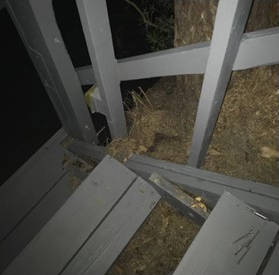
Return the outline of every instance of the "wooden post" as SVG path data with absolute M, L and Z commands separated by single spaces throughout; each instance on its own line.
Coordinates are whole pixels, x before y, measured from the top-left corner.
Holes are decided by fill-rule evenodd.
M 201 165 L 205 157 L 215 126 L 230 78 L 234 62 L 237 54 L 241 39 L 249 13 L 252 4 L 252 0 L 220 0 L 218 6 L 214 29 L 210 49 L 209 57 L 205 73 L 194 129 L 191 152 L 188 163 L 189 165 L 197 167 Z
M 84 33 L 86 38 L 87 45 L 91 60 L 96 81 L 100 91 L 101 98 L 105 106 L 105 110 L 112 137 L 121 137 L 127 134 L 125 118 L 120 89 L 120 82 L 118 77 L 117 64 L 114 53 L 107 9 L 105 0 L 76 0 Z
M 84 99 L 80 83 L 72 63 L 66 49 L 60 32 L 57 26 L 52 4 L 52 0 L 23 0 L 19 1 L 15 0 L 6 0 L 7 9 L 16 27 L 35 66 L 39 74 L 43 84 L 51 100 L 65 130 L 71 136 L 87 142 L 97 142 L 97 136 Z

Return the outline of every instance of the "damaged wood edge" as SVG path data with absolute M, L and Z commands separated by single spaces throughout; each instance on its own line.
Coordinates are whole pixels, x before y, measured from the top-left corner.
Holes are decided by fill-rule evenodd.
M 204 198 L 209 207 L 213 208 L 217 201 L 224 191 L 227 191 L 231 193 L 264 214 L 272 220 L 279 222 L 279 200 L 278 193 L 279 189 L 273 186 L 239 179 L 203 170 L 182 165 L 172 163 L 165 161 L 157 160 L 143 156 L 133 156 L 125 165 L 144 179 L 148 179 L 152 173 L 156 172 L 168 180 L 178 185 L 182 190 L 199 195 Z M 274 196 L 269 195 L 273 192 Z
M 203 197 L 209 207 L 213 208 L 219 198 L 223 193 L 226 190 L 232 193 L 248 204 L 261 211 L 270 218 L 279 223 L 279 188 L 265 184 L 240 179 L 200 169 L 161 160 L 156 160 L 147 156 L 134 155 L 125 163 L 126 167 L 132 170 L 144 179 L 148 180 L 151 174 L 155 172 L 159 174 L 166 179 L 177 185 L 183 190 Z M 106 154 L 104 149 L 106 148 L 74 140 L 73 145 L 68 147 L 69 151 L 80 156 L 88 157 L 98 162 L 102 160 Z
M 150 176 L 149 181 L 152 185 L 162 197 L 183 214 L 186 215 L 197 223 L 202 225 L 208 217 L 210 213 L 205 206 L 205 208 L 200 207 L 201 202 L 199 202 L 183 191 L 177 186 L 175 184 L 171 183 L 158 174 L 154 173 Z

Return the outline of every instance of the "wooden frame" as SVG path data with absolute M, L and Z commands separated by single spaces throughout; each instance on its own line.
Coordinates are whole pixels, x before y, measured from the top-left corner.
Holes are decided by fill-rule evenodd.
M 208 148 L 222 104 L 232 70 L 241 70 L 258 66 L 275 64 L 279 63 L 279 52 L 278 48 L 279 36 L 279 28 L 273 28 L 245 34 L 243 32 L 250 10 L 252 0 L 241 1 L 237 0 L 228 1 L 224 0 L 219 1 L 213 36 L 211 42 L 200 43 L 187 46 L 134 57 L 127 58 L 116 61 L 113 54 L 111 38 L 108 34 L 104 35 L 105 32 L 98 34 L 98 28 L 109 32 L 108 20 L 102 21 L 102 26 L 92 28 L 93 12 L 101 10 L 102 17 L 107 18 L 104 8 L 104 0 L 90 1 L 91 12 L 89 17 L 85 10 L 80 9 L 80 15 L 82 19 L 94 70 L 98 73 L 96 79 L 98 86 L 102 87 L 101 93 L 108 102 L 113 101 L 117 106 L 122 104 L 119 99 L 111 92 L 113 89 L 119 93 L 118 85 L 115 81 L 136 79 L 184 74 L 196 74 L 205 73 L 204 81 L 199 104 L 192 142 L 191 153 L 189 159 L 189 164 L 198 168 L 202 163 Z M 95 80 L 91 66 L 76 68 L 80 80 L 87 84 Z M 101 47 L 97 39 L 102 39 L 102 35 L 106 38 L 107 48 Z M 85 7 L 90 0 L 77 0 L 80 6 Z M 103 83 L 110 86 L 105 89 Z M 100 55 L 103 60 L 97 60 Z
M 89 112 L 85 103 L 80 83 L 72 63 L 64 45 L 62 37 L 56 22 L 52 4 L 52 0 L 24 0 L 20 1 L 12 0 L 6 0 L 6 7 L 13 21 L 38 72 L 42 82 L 49 96 L 65 130 L 71 136 L 89 142 L 97 142 L 97 138 Z
M 102 0 L 93 1 L 89 0 L 76 0 L 91 60 L 93 65 L 79 68 L 75 71 L 66 51 L 63 41 L 55 21 L 51 0 L 45 1 L 25 0 L 21 1 L 7 0 L 7 6 L 33 60 L 39 72 L 50 97 L 68 134 L 87 142 L 97 142 L 96 134 L 83 99 L 80 85 L 90 85 L 96 81 L 99 88 L 102 107 L 99 111 L 106 115 L 112 137 L 121 137 L 126 135 L 126 124 L 119 85 L 121 80 L 128 80 L 171 75 L 205 73 L 204 81 L 196 121 L 189 164 L 197 167 L 201 165 L 207 150 L 223 100 L 230 75 L 232 70 L 240 70 L 259 66 L 279 63 L 279 27 L 243 34 L 243 30 L 248 16 L 252 0 L 240 1 L 236 0 L 228 1 L 223 0 L 219 1 L 212 42 L 206 42 L 134 57 L 116 60 L 114 53 L 107 11 L 106 2 Z M 29 20 L 23 20 L 22 14 L 28 14 Z

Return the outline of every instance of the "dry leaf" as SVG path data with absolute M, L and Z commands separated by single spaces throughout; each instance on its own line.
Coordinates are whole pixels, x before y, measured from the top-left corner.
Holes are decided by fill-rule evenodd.
M 264 158 L 277 158 L 275 159 L 279 158 L 279 151 L 275 150 L 275 149 L 265 146 L 261 148 L 261 156 Z

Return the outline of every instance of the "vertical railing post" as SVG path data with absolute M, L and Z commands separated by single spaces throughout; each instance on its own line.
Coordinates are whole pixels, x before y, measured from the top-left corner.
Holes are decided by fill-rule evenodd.
M 232 70 L 235 58 L 237 54 L 241 39 L 247 20 L 251 6 L 253 0 L 220 0 L 218 7 L 208 61 L 204 77 L 201 94 L 198 107 L 192 142 L 191 152 L 188 163 L 193 166 L 200 166 L 204 160 L 215 126 L 220 111 Z
M 6 0 L 7 8 L 16 27 L 35 66 L 39 74 L 43 84 L 51 100 L 65 130 L 69 135 L 87 142 L 97 142 L 97 138 L 94 127 L 87 108 L 79 80 L 66 49 L 60 32 L 57 26 L 52 4 L 52 0 Z
M 117 69 L 117 62 L 115 58 L 109 21 L 107 10 L 106 1 L 104 0 L 76 0 L 88 48 L 96 81 L 100 91 L 101 98 L 105 107 L 104 111 L 108 121 L 112 137 L 121 137 L 127 134 L 125 118 L 120 89 L 120 82 Z

